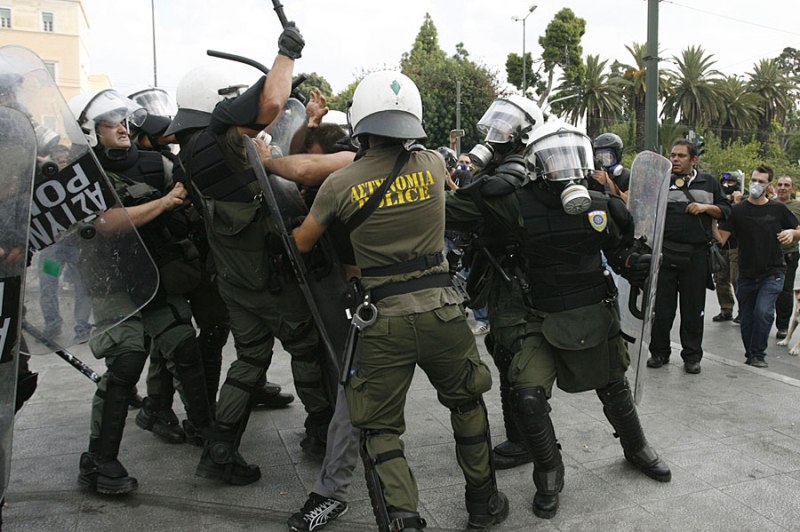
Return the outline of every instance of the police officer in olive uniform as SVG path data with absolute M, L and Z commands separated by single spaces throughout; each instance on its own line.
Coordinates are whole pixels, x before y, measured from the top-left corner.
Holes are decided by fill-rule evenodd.
M 238 451 L 240 437 L 248 421 L 254 395 L 269 366 L 275 337 L 292 356 L 292 368 L 297 392 L 308 413 L 305 423 L 306 436 L 300 445 L 308 452 L 320 456 L 324 454 L 327 429 L 333 410 L 330 396 L 323 379 L 321 340 L 278 237 L 267 232 L 267 211 L 261 200 L 260 188 L 244 149 L 242 134 L 253 135 L 278 117 L 289 97 L 294 61 L 300 57 L 305 42 L 296 27 L 290 23 L 278 39 L 279 52 L 268 75 L 240 95 L 241 85 L 235 85 L 220 72 L 201 67 L 186 74 L 177 87 L 178 113 L 165 134 L 176 134 L 181 147 L 180 161 L 196 207 L 200 208 L 217 274 L 216 280 L 220 293 L 228 308 L 237 354 L 220 389 L 215 422 L 196 472 L 199 476 L 220 479 L 231 484 L 247 484 L 257 481 L 261 474 L 257 466 L 247 464 Z
M 90 489 L 105 494 L 122 494 L 135 490 L 138 484 L 117 459 L 130 397 L 143 369 L 146 358 L 145 334 L 152 339 L 152 348 L 163 356 L 176 377 L 182 384 L 189 420 L 203 431 L 209 426 L 211 416 L 198 346 L 185 293 L 196 285 L 200 274 L 192 244 L 174 231 L 173 218 L 179 218 L 186 199 L 186 189 L 180 184 L 172 185 L 164 174 L 160 154 L 141 152 L 130 143 L 126 121 L 137 121 L 145 111 L 113 90 L 105 90 L 93 95 L 81 95 L 71 100 L 70 105 L 99 160 L 159 268 L 160 282 L 157 294 L 146 307 L 120 324 L 89 341 L 94 357 L 105 359 L 108 369 L 99 383 L 93 402 L 89 451 L 81 454 L 79 482 Z M 125 303 L 98 297 L 93 300 L 95 316 L 105 316 L 103 305 L 119 305 Z M 104 288 L 101 283 L 87 287 L 92 295 L 101 295 Z
M 512 415 L 511 386 L 508 375 L 510 363 L 521 347 L 528 312 L 522 296 L 528 289 L 520 270 L 520 243 L 511 237 L 514 230 L 513 224 L 504 231 L 498 231 L 497 223 L 503 224 L 484 198 L 497 194 L 505 195 L 525 181 L 527 173 L 522 155 L 530 132 L 543 123 L 542 112 L 534 102 L 521 96 L 513 95 L 497 98 L 484 114 L 476 127 L 485 134 L 485 142 L 473 148 L 469 156 L 480 169 L 471 183 L 447 198 L 447 226 L 470 228 L 475 235 L 468 255 L 471 271 L 467 286 L 472 306 L 478 308 L 488 303 L 488 313 L 491 332 L 486 338 L 485 343 L 499 371 L 501 404 L 507 439 L 493 448 L 494 464 L 497 469 L 506 469 L 530 462 L 531 458 L 522 441 Z M 479 230 L 475 231 L 475 217 L 480 212 L 483 219 L 492 219 L 498 221 L 493 226 L 479 225 Z
M 349 116 L 354 135 L 365 152 L 353 164 L 331 175 L 321 186 L 309 215 L 293 234 L 299 249 L 307 253 L 329 225 L 338 220 L 350 229 L 356 262 L 361 269 L 363 287 L 370 295 L 364 304 L 377 314 L 375 322 L 363 329 L 356 344 L 355 361 L 345 390 L 353 426 L 362 429 L 362 459 L 379 530 L 421 531 L 426 523 L 417 513 L 418 497 L 416 484 L 403 452 L 405 398 L 417 364 L 426 372 L 442 404 L 450 409 L 458 462 L 466 478 L 466 505 L 469 513 L 468 530 L 487 530 L 508 516 L 508 499 L 497 490 L 491 459 L 489 428 L 482 394 L 491 388 L 490 370 L 481 362 L 458 293 L 450 284 L 447 264 L 441 254 L 444 228 L 445 165 L 436 151 L 406 151 L 404 142 L 426 136 L 421 124 L 422 106 L 419 92 L 410 78 L 398 72 L 382 71 L 366 76 L 355 90 Z

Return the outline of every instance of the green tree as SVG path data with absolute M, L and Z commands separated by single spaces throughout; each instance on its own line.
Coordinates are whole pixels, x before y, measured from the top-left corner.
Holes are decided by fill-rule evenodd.
M 750 131 L 756 127 L 759 115 L 757 96 L 748 91 L 747 84 L 736 76 L 726 76 L 717 82 L 719 95 L 721 99 L 720 114 L 719 122 L 720 126 L 719 131 L 722 144 L 727 146 L 733 140 L 747 138 Z
M 633 145 L 637 151 L 643 150 L 645 142 L 646 67 L 647 45 L 634 42 L 630 45 L 624 45 L 633 60 L 632 64 L 622 64 L 618 65 L 620 75 L 623 81 L 623 94 L 626 107 L 622 112 L 633 121 L 634 126 Z M 659 70 L 659 94 L 665 94 L 667 90 L 667 80 L 663 70 Z
M 761 145 L 761 156 L 766 156 L 769 148 L 771 134 L 779 131 L 786 122 L 790 112 L 796 105 L 795 100 L 798 90 L 797 85 L 793 78 L 789 77 L 779 65 L 778 58 L 760 60 L 753 68 L 753 72 L 749 74 L 748 88 L 756 97 L 758 102 L 759 116 L 757 137 Z
M 601 61 L 598 55 L 588 55 L 586 61 L 585 70 L 586 74 L 580 84 L 574 84 L 562 83 L 554 101 L 562 99 L 559 105 L 565 111 L 570 121 L 575 124 L 585 118 L 587 126 L 587 135 L 593 138 L 603 131 L 620 117 L 622 110 L 622 79 L 610 77 L 607 71 L 608 60 Z
M 341 92 L 327 99 L 328 108 L 345 112 L 346 112 L 348 104 L 352 99 L 353 94 L 358 84 L 364 76 L 364 73 L 352 82 Z
M 548 25 L 543 36 L 538 41 L 543 50 L 542 54 L 543 66 L 547 79 L 536 84 L 536 90 L 539 97 L 538 102 L 540 106 L 544 105 L 553 89 L 553 84 L 557 67 L 561 69 L 563 73 L 561 77 L 568 85 L 579 86 L 582 82 L 586 71 L 582 60 L 583 52 L 581 44 L 581 39 L 585 32 L 586 24 L 585 20 L 576 16 L 570 8 L 562 8 Z
M 309 94 L 312 88 L 318 88 L 327 100 L 333 93 L 332 89 L 328 81 L 321 75 L 315 72 L 309 73 L 302 73 L 301 76 L 305 76 L 306 80 L 300 85 L 299 90 L 308 100 Z
M 522 56 L 515 53 L 509 53 L 505 65 L 508 83 L 514 85 L 517 89 L 522 90 Z M 530 52 L 525 52 L 525 63 L 526 83 L 528 87 L 535 86 L 537 79 L 537 75 L 533 68 L 533 60 Z
M 669 91 L 663 103 L 662 115 L 666 118 L 677 120 L 693 128 L 700 128 L 711 124 L 718 119 L 720 113 L 719 104 L 719 91 L 716 83 L 721 74 L 716 70 L 712 69 L 714 62 L 713 55 L 707 55 L 701 46 L 691 46 L 683 50 L 680 57 L 672 56 L 678 68 L 667 72 Z
M 456 124 L 456 82 L 461 82 L 461 127 L 466 131 L 461 145 L 467 149 L 483 140 L 475 126 L 483 114 L 497 95 L 499 90 L 496 76 L 485 67 L 477 64 L 469 59 L 469 54 L 462 44 L 457 45 L 456 54 L 450 57 L 439 47 L 437 30 L 430 16 L 426 14 L 424 21 L 410 52 L 404 53 L 401 62 L 402 71 L 416 83 L 422 95 L 423 107 L 423 124 L 428 136 L 426 146 L 433 147 L 444 145 L 449 146 L 449 134 Z

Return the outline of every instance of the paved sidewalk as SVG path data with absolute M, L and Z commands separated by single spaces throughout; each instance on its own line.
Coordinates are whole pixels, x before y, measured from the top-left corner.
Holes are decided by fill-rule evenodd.
M 647 372 L 646 393 L 639 411 L 648 437 L 673 469 L 672 483 L 653 482 L 627 463 L 594 393 L 570 395 L 557 391 L 552 402 L 554 425 L 565 456 L 566 480 L 558 515 L 550 521 L 536 518 L 530 510 L 533 492 L 530 465 L 498 473 L 498 484 L 511 500 L 511 516 L 498 530 L 800 530 L 800 381 L 738 363 L 718 353 L 707 353 L 700 375 L 685 375 L 676 349 L 670 365 Z M 53 355 L 34 359 L 32 367 L 40 373 L 40 389 L 17 417 L 11 483 L 3 516 L 6 531 L 169 531 L 286 530 L 285 519 L 302 505 L 319 467 L 299 452 L 303 415 L 299 402 L 283 410 L 254 412 L 241 446 L 243 456 L 262 467 L 263 480 L 246 487 L 231 487 L 193 476 L 201 449 L 186 445 L 166 445 L 133 424 L 135 411 L 130 412 L 120 458 L 141 486 L 135 494 L 122 498 L 93 497 L 77 486 L 78 456 L 87 446 L 92 383 Z M 406 452 L 420 488 L 420 511 L 433 530 L 461 529 L 466 523 L 461 472 L 456 465 L 448 411 L 437 403 L 435 393 L 422 372 L 418 372 L 409 395 Z M 350 500 L 352 510 L 325 530 L 356 531 L 375 529 L 360 464 Z M 278 351 L 269 378 L 292 391 L 287 355 Z M 486 395 L 495 441 L 503 437 L 499 394 L 494 389 Z M 740 351 L 739 337 L 722 328 L 707 326 L 708 341 Z M 83 348 L 74 352 L 98 370 L 104 367 Z M 233 357 L 232 341 L 226 348 L 226 359 Z

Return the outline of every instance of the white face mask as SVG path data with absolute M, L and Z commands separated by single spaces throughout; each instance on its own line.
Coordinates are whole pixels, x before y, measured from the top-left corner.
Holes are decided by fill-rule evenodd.
M 749 190 L 750 196 L 754 199 L 759 199 L 765 193 L 766 189 L 766 185 L 756 182 L 751 182 L 749 186 Z

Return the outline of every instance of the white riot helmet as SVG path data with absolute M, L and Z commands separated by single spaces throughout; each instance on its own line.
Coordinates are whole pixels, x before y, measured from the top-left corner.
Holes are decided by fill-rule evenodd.
M 174 99 L 163 89 L 155 87 L 149 87 L 133 92 L 127 96 L 148 111 L 149 115 L 168 117 L 173 118 L 177 112 L 177 106 Z
M 96 128 L 99 123 L 103 122 L 113 127 L 126 121 L 126 129 L 129 124 L 136 126 L 141 126 L 147 116 L 147 111 L 130 99 L 123 96 L 113 89 L 106 89 L 99 92 L 81 94 L 72 98 L 68 105 L 85 135 L 91 147 L 95 147 L 98 143 Z
M 178 110 L 172 122 L 163 135 L 171 135 L 187 129 L 206 127 L 210 122 L 211 114 L 218 103 L 224 100 L 236 98 L 247 89 L 249 85 L 237 83 L 229 73 L 222 69 L 213 68 L 209 66 L 202 66 L 191 70 L 183 76 L 176 89 L 176 99 Z
M 399 139 L 410 140 L 426 138 L 427 136 L 422 126 L 422 102 L 418 88 L 410 78 L 400 72 L 392 71 L 380 71 L 369 74 L 359 83 L 354 92 L 352 102 L 348 110 L 348 119 L 354 141 L 359 135 L 370 134 Z
M 533 131 L 530 136 L 524 154 L 526 165 L 535 180 L 543 180 L 553 185 L 551 188 L 561 193 L 562 204 L 567 214 L 580 214 L 589 208 L 591 201 L 588 191 L 582 182 L 594 169 L 592 144 L 589 137 L 574 127 L 562 121 L 556 120 L 545 124 Z
M 484 141 L 496 144 L 510 143 L 518 140 L 523 143 L 527 143 L 531 131 L 543 123 L 543 115 L 541 110 L 535 102 L 518 95 L 497 97 L 477 124 L 477 129 L 486 135 Z

